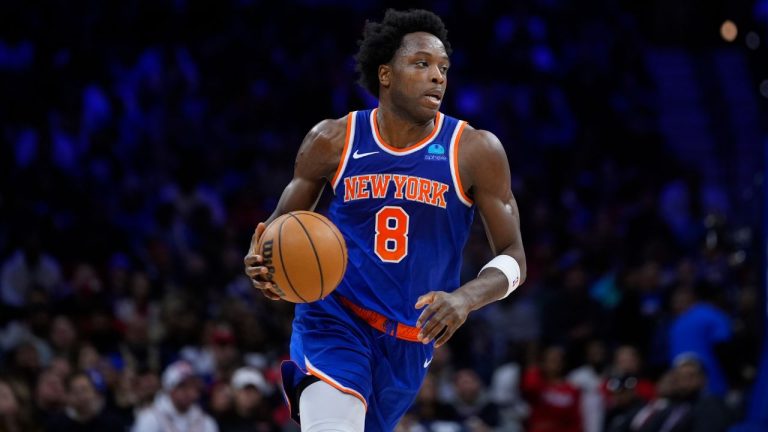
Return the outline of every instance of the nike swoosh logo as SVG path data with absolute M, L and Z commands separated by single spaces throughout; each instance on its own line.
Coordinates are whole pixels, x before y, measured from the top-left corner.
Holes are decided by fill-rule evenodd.
M 426 368 L 430 365 L 433 359 L 433 357 L 427 360 L 425 360 L 423 367 Z
M 378 153 L 380 153 L 377 151 L 365 153 L 358 153 L 357 149 L 352 155 L 353 159 L 358 159 L 371 155 Z

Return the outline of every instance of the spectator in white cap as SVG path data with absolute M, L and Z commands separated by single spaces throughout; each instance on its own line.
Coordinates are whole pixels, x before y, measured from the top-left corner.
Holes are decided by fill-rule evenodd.
M 274 432 L 279 430 L 272 418 L 273 407 L 268 397 L 272 392 L 272 388 L 258 369 L 247 367 L 242 367 L 235 371 L 231 380 L 231 386 L 234 398 L 234 407 L 232 411 L 221 419 L 220 428 L 226 432 Z
M 133 427 L 133 432 L 218 432 L 218 427 L 211 417 L 203 411 L 197 403 L 200 396 L 199 380 L 190 364 L 183 361 L 177 361 L 166 368 L 162 376 L 162 386 L 163 390 L 156 398 L 152 405 L 140 412 Z

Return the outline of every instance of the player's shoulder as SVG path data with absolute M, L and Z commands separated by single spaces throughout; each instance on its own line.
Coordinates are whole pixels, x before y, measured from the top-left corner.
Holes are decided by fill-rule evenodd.
M 504 148 L 502 144 L 496 135 L 489 131 L 475 128 L 467 124 L 462 132 L 459 144 L 459 149 L 460 153 L 466 153 L 480 157 L 506 156 Z
M 343 117 L 335 119 L 325 119 L 319 122 L 311 128 L 308 134 L 308 138 L 321 143 L 328 143 L 339 142 L 343 143 L 346 133 L 348 115 Z

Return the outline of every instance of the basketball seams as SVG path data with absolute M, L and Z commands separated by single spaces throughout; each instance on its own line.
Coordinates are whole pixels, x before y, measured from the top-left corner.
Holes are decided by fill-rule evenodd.
M 282 230 L 283 226 L 288 219 L 289 218 L 285 218 L 281 223 L 278 229 L 278 251 L 280 256 L 281 264 L 285 277 L 290 289 L 296 294 L 296 296 L 304 302 L 307 303 L 307 300 L 302 297 L 299 293 L 293 286 L 290 280 L 290 277 L 285 266 L 285 261 L 283 257 L 282 238 Z
M 301 221 L 294 213 L 299 213 L 297 212 L 290 212 L 287 214 L 294 218 L 304 232 L 308 239 L 311 247 L 315 256 L 318 267 L 320 278 L 320 293 L 319 298 L 322 300 L 324 292 L 324 281 L 322 267 L 320 259 L 317 251 L 315 247 L 313 239 L 304 225 Z M 307 301 L 302 298 L 302 300 Z
M 337 234 L 338 230 L 335 226 L 329 225 L 327 221 L 323 218 L 314 213 L 310 212 L 301 212 L 318 220 L 328 227 L 333 234 L 339 244 L 340 248 L 342 252 L 343 262 L 344 266 L 341 274 L 343 279 L 344 274 L 346 273 L 346 269 L 348 260 L 348 254 L 343 242 L 339 237 L 340 233 Z

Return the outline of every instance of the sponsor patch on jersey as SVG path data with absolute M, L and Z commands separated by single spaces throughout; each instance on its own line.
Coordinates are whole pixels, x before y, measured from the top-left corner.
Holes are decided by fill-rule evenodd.
M 445 155 L 445 149 L 443 145 L 435 143 L 428 146 L 427 153 L 424 158 L 425 160 L 440 161 L 444 161 L 448 159 Z

